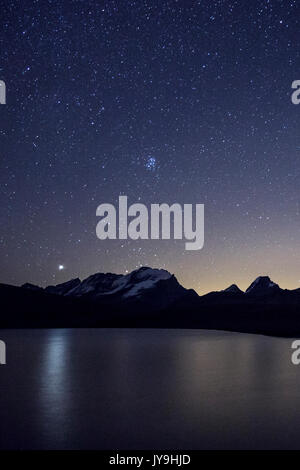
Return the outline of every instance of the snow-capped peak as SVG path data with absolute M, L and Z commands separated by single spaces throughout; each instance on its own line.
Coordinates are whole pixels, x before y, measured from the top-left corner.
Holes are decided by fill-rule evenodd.
M 172 277 L 172 276 L 167 270 L 154 268 L 146 267 L 141 267 L 126 275 L 126 276 L 130 276 L 137 280 L 149 279 L 157 281 L 162 280 L 166 280 Z
M 96 297 L 105 296 L 105 297 L 117 294 L 121 294 L 125 297 L 131 296 L 139 294 L 143 290 L 154 287 L 159 281 L 165 281 L 172 278 L 172 276 L 168 271 L 161 269 L 155 269 L 148 267 L 141 267 L 127 274 L 97 273 L 92 275 L 85 279 L 78 285 L 68 291 L 67 295 L 76 296 L 80 296 L 88 294 Z
M 136 270 L 131 273 L 124 276 L 124 282 L 125 280 L 129 289 L 125 294 L 124 292 L 124 297 L 129 297 L 133 296 L 138 295 L 144 290 L 153 288 L 160 281 L 165 281 L 171 279 L 172 275 L 168 271 L 161 269 L 155 269 L 147 267 L 143 267 Z
M 255 279 L 247 289 L 244 293 L 252 293 L 261 291 L 266 290 L 272 288 L 279 288 L 278 284 L 274 283 L 268 276 L 259 276 L 259 277 Z

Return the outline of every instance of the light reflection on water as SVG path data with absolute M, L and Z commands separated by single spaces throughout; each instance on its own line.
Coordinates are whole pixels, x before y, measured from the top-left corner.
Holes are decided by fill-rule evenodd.
M 2 330 L 0 337 L 6 342 L 9 353 L 9 364 L 0 368 L 1 391 L 0 414 L 0 448 L 85 449 L 92 448 L 121 449 L 154 448 L 158 449 L 265 448 L 300 448 L 300 368 L 291 364 L 291 340 L 287 339 L 211 331 L 189 330 L 80 329 L 76 330 L 60 329 L 56 330 Z
M 44 412 L 45 416 L 41 423 L 41 432 L 43 436 L 51 433 L 53 439 L 59 442 L 63 447 L 65 433 L 64 426 L 66 417 L 71 411 L 69 407 L 71 402 L 71 390 L 69 381 L 70 377 L 68 373 L 69 361 L 71 359 L 69 355 L 71 337 L 66 332 L 66 330 L 49 330 L 49 334 L 42 350 L 40 366 L 37 377 L 40 381 L 38 397 L 40 401 L 40 407 Z

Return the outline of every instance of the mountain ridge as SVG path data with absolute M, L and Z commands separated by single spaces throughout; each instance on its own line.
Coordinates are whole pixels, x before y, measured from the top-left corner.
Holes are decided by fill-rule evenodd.
M 60 295 L 82 296 L 92 292 L 96 295 L 110 295 L 118 290 L 128 290 L 131 279 L 136 286 L 136 280 L 141 280 L 145 282 L 144 287 L 147 288 L 145 279 L 153 281 L 147 286 L 150 288 L 160 280 L 166 280 L 174 278 L 179 285 L 175 275 L 164 269 L 147 267 L 149 266 L 144 266 L 125 274 L 105 273 L 99 272 L 91 275 L 81 281 L 78 277 L 59 284 L 46 286 L 45 288 L 39 286 L 31 283 L 25 283 L 20 287 L 35 290 L 44 290 L 47 292 Z M 277 284 L 271 280 L 269 276 L 257 276 L 254 281 L 248 286 L 245 291 L 239 288 L 237 284 L 232 284 L 226 288 L 218 291 L 213 291 L 200 295 L 196 293 L 198 297 L 202 297 L 225 293 L 255 295 L 279 292 L 297 292 L 300 288 L 296 289 L 283 289 Z M 146 273 L 146 276 L 141 276 L 141 273 Z M 192 290 L 182 287 L 181 287 L 186 290 Z
M 300 289 L 290 290 L 282 289 L 267 276 L 258 276 L 244 292 L 235 283 L 223 290 L 210 292 L 200 296 L 192 289 L 187 289 L 180 284 L 174 275 L 165 270 L 143 267 L 126 274 L 96 273 L 82 280 L 75 278 L 66 282 L 44 288 L 27 283 L 20 287 L 0 284 L 0 299 L 2 306 L 0 317 L 0 328 L 104 327 L 198 328 L 217 329 L 288 336 L 298 336 L 300 332 Z

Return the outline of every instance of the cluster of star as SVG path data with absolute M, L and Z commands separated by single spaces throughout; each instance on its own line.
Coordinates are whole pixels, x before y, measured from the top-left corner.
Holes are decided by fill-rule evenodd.
M 267 273 L 283 286 L 296 287 L 299 277 L 299 110 L 290 103 L 291 83 L 299 77 L 299 7 L 296 0 L 255 0 L 251 2 L 210 0 L 187 2 L 179 0 L 138 0 L 97 2 L 90 0 L 51 0 L 27 2 L 22 7 L 14 0 L 7 0 L 2 8 L 2 30 L 0 34 L 0 78 L 7 84 L 7 104 L 0 107 L 1 169 L 1 232 L 0 237 L 1 281 L 19 284 L 28 281 L 44 285 L 77 276 L 83 277 L 97 271 L 125 272 L 143 265 L 166 268 L 175 274 L 182 283 L 201 292 L 225 287 L 234 281 L 245 287 L 257 275 Z M 198 254 L 187 253 L 174 241 L 98 241 L 95 231 L 97 206 L 104 202 L 115 204 L 121 194 L 129 195 L 130 203 L 205 203 L 205 246 Z

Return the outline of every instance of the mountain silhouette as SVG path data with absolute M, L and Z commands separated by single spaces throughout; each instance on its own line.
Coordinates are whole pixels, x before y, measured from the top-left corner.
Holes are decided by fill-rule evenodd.
M 235 284 L 221 291 L 216 291 L 200 296 L 192 289 L 187 289 L 180 285 L 175 276 L 163 269 L 155 269 L 148 267 L 143 267 L 126 274 L 96 273 L 83 280 L 76 278 L 60 284 L 44 288 L 28 283 L 20 287 L 0 284 L 0 297 L 2 305 L 0 320 L 0 328 L 11 328 L 76 327 L 150 327 L 179 328 L 204 328 L 288 336 L 298 336 L 300 332 L 300 289 L 290 290 L 282 289 L 267 276 L 258 276 L 244 292 Z

